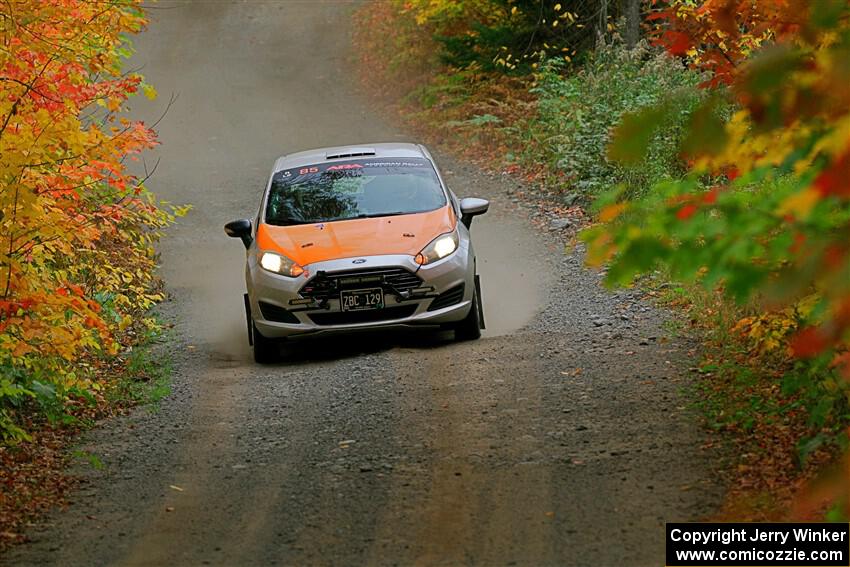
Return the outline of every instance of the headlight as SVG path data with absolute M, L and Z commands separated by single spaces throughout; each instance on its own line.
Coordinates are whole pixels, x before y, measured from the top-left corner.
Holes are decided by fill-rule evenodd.
M 446 257 L 453 253 L 458 248 L 459 238 L 456 230 L 453 232 L 441 235 L 436 238 L 427 245 L 420 253 L 415 256 L 414 260 L 417 264 L 422 265 L 431 263 Z
M 265 269 L 271 272 L 290 277 L 297 277 L 304 273 L 304 268 L 285 256 L 272 252 L 262 252 L 260 258 L 260 265 Z

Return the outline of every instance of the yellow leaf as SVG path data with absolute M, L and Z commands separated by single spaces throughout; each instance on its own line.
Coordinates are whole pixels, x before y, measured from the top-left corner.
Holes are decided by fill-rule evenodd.
M 821 197 L 818 191 L 812 188 L 808 188 L 803 191 L 795 193 L 784 200 L 775 212 L 782 217 L 790 214 L 801 220 L 805 220 L 810 214 L 815 205 L 820 201 Z
M 617 217 L 627 208 L 627 203 L 616 203 L 618 204 L 608 205 L 602 209 L 599 215 L 599 220 L 602 222 L 608 222 L 615 219 Z
M 144 94 L 148 99 L 153 100 L 157 97 L 157 93 L 154 87 L 145 83 L 142 88 Z

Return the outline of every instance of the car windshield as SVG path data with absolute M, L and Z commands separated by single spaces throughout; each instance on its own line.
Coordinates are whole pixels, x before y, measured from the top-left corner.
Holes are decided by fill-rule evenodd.
M 273 176 L 264 219 L 268 224 L 290 225 L 416 213 L 431 211 L 446 205 L 446 197 L 433 167 L 428 160 L 419 158 L 379 158 L 303 166 L 277 172 Z

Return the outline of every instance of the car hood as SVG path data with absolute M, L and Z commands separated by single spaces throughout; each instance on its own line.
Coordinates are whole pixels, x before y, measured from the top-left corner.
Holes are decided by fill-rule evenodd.
M 257 244 L 261 250 L 281 253 L 303 266 L 318 262 L 339 259 L 380 255 L 415 255 L 438 235 L 454 230 L 456 223 L 456 218 L 452 207 L 448 205 L 434 211 L 413 214 L 287 226 L 260 224 L 257 231 Z

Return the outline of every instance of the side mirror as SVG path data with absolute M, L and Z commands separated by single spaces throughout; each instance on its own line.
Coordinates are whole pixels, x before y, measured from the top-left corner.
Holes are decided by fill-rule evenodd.
M 251 235 L 252 229 L 252 223 L 250 219 L 239 219 L 227 223 L 224 228 L 226 234 L 231 237 L 241 239 L 246 249 L 249 248 L 252 243 L 252 239 Z
M 489 200 L 478 198 L 465 198 L 460 201 L 461 217 L 461 222 L 468 228 L 470 227 L 473 217 L 486 213 L 489 208 Z

